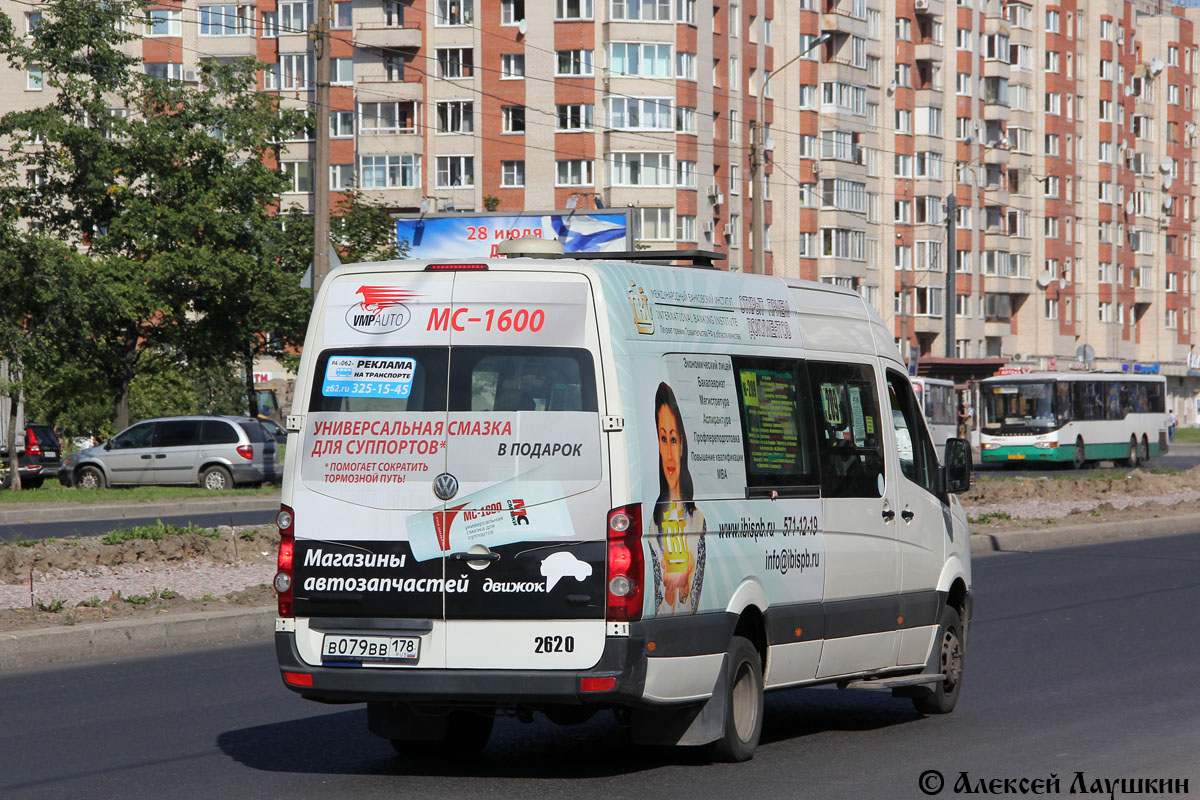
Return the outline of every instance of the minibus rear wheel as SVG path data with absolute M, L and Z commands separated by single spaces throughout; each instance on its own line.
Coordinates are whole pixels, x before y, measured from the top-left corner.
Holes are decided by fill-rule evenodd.
M 742 762 L 751 759 L 761 736 L 764 701 L 764 690 L 762 665 L 759 652 L 749 640 L 741 636 L 733 636 L 726 657 L 726 679 L 721 691 L 725 691 L 726 710 L 723 736 L 709 745 L 709 756 L 713 761 Z

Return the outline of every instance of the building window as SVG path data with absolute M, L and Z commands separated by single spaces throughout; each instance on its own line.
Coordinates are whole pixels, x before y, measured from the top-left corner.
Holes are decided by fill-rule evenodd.
M 502 109 L 502 132 L 512 134 L 521 134 L 525 133 L 526 127 L 526 110 L 524 106 L 504 106 Z
M 383 4 L 384 16 L 384 22 L 387 27 L 404 27 L 405 23 L 405 8 L 407 3 L 400 0 L 384 0 Z
M 384 54 L 382 60 L 385 76 L 385 80 L 391 82 L 402 82 L 406 80 L 406 73 L 409 60 L 409 56 L 404 54 L 393 54 Z
M 331 83 L 339 85 L 349 85 L 353 83 L 353 58 L 335 58 L 331 60 Z
M 676 241 L 693 242 L 697 241 L 696 232 L 696 215 L 676 214 L 676 226 L 675 237 Z
M 439 76 L 444 79 L 456 79 L 469 78 L 473 76 L 473 50 L 469 48 L 441 48 L 436 50 L 439 68 Z
M 608 126 L 613 129 L 626 130 L 673 130 L 674 118 L 672 100 L 667 98 L 610 97 L 605 99 L 608 115 Z
M 593 104 L 559 104 L 557 108 L 557 121 L 556 130 L 563 131 L 571 131 L 592 130 L 594 126 L 593 115 Z
M 277 6 L 277 16 L 278 30 L 284 34 L 306 34 L 313 19 L 313 3 L 309 0 L 304 0 L 300 2 L 279 2 Z
M 618 76 L 651 77 L 672 77 L 672 48 L 670 44 L 658 43 L 615 42 L 609 45 L 609 67 L 613 74 Z M 588 52 L 590 61 L 590 51 L 560 51 L 560 60 L 564 52 Z M 589 65 L 588 74 L 591 72 Z
M 672 157 L 671 153 L 625 152 L 611 153 L 611 181 L 614 186 L 650 186 L 667 187 L 675 184 L 672 168 Z
M 507 26 L 518 25 L 521 21 L 525 19 L 525 4 L 524 0 L 501 0 L 500 4 L 501 16 L 501 25 Z
M 437 188 L 443 188 L 469 187 L 474 185 L 474 157 L 467 155 L 458 155 L 454 156 L 440 156 L 436 157 L 437 173 Z
M 341 164 L 339 165 L 331 165 L 330 170 L 330 187 L 331 191 L 351 191 L 354 187 L 354 164 Z
M 145 64 L 145 71 L 148 76 L 159 80 L 170 81 L 182 81 L 183 77 L 183 65 L 179 62 L 155 62 Z
M 437 103 L 438 133 L 452 133 L 457 134 L 470 133 L 474 132 L 473 115 L 473 101 L 449 101 Z
M 525 162 L 522 160 L 504 160 L 502 164 L 501 186 L 507 188 L 518 188 L 525 186 Z
M 525 59 L 524 54 L 516 53 L 507 53 L 501 55 L 501 79 L 522 79 L 525 75 Z
M 393 154 L 389 155 L 361 156 L 360 183 L 362 189 L 414 188 L 420 185 L 420 154 Z
M 594 15 L 593 8 L 593 0 L 556 0 L 555 15 L 555 20 L 583 20 L 592 19 Z
M 38 65 L 30 65 L 27 70 L 27 82 L 26 89 L 29 91 L 42 91 L 44 88 L 44 75 L 42 66 Z
M 676 133 L 696 134 L 696 109 L 691 107 L 677 106 L 675 115 L 676 121 Z
M 346 138 L 353 137 L 354 133 L 354 111 L 331 111 L 329 116 L 330 128 L 330 136 L 333 138 Z
M 676 77 L 683 80 L 688 80 L 695 81 L 697 76 L 696 67 L 696 54 L 685 52 L 678 52 L 676 55 Z
M 556 76 L 590 76 L 594 74 L 593 63 L 593 50 L 559 50 L 556 55 Z
M 279 81 L 278 88 L 285 90 L 307 90 L 312 88 L 313 62 L 313 55 L 300 53 L 302 54 L 283 54 L 279 56 Z
M 435 7 L 435 25 L 442 26 L 466 26 L 472 24 L 473 14 L 473 0 L 436 0 Z
M 594 182 L 593 177 L 593 161 L 580 159 L 578 160 L 560 160 L 556 162 L 556 186 L 592 186 Z
M 674 233 L 673 216 L 673 208 L 633 208 L 634 236 L 636 241 L 671 241 Z
M 253 30 L 253 6 L 240 4 L 221 4 L 200 7 L 200 36 L 223 36 L 246 35 L 251 34 Z
M 359 129 L 361 134 L 413 134 L 417 131 L 416 116 L 416 101 L 399 101 L 395 102 L 371 103 L 361 103 L 359 107 Z
M 311 161 L 282 161 L 281 169 L 288 181 L 288 186 L 284 189 L 284 193 L 307 193 L 312 191 L 313 165 Z
M 680 188 L 688 188 L 692 189 L 696 188 L 696 162 L 687 160 L 676 160 L 676 185 Z
M 182 35 L 182 12 L 178 9 L 154 9 L 147 13 L 145 37 L 178 37 Z
M 671 22 L 671 0 L 610 0 L 610 19 L 622 21 Z

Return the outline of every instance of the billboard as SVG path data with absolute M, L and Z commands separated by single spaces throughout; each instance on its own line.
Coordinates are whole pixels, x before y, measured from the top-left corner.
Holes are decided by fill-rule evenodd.
M 564 252 L 617 252 L 631 250 L 633 245 L 626 211 L 596 211 L 581 212 L 530 212 L 523 214 L 452 214 L 441 216 L 398 217 L 396 224 L 398 242 L 409 244 L 408 259 L 479 258 L 498 257 L 498 245 L 507 239 L 528 236 L 557 239 L 563 244 Z

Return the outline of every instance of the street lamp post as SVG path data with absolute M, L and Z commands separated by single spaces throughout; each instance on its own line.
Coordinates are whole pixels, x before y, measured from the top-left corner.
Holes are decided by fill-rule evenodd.
M 804 50 L 765 77 L 759 88 L 757 102 L 757 118 L 751 123 L 751 183 L 753 194 L 751 211 L 753 247 L 752 258 L 752 272 L 762 275 L 765 269 L 764 213 L 765 175 L 763 153 L 763 132 L 765 112 L 765 94 L 768 83 L 778 73 L 832 38 L 832 34 L 827 33 L 819 36 Z

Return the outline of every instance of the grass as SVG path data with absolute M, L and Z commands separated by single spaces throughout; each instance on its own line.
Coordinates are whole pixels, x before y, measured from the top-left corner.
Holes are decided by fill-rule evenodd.
M 193 498 L 273 496 L 278 497 L 280 486 L 267 484 L 259 488 L 240 488 L 216 492 L 196 487 L 174 486 L 148 486 L 122 487 L 94 490 L 86 490 L 65 487 L 55 482 L 48 482 L 38 489 L 18 491 L 0 491 L 0 505 L 55 503 L 72 503 L 87 504 L 117 502 L 125 504 Z
M 1188 444 L 1200 443 L 1200 427 L 1177 427 L 1175 438 L 1173 443 L 1190 443 Z
M 53 599 L 48 603 L 38 600 L 37 603 L 37 607 L 40 611 L 52 613 L 57 613 L 63 610 L 65 605 L 65 601 L 61 599 Z
M 969 521 L 972 524 L 989 524 L 993 521 L 1008 521 L 1012 519 L 1011 515 L 1006 512 L 999 511 L 997 512 L 987 512 L 977 517 L 970 518 Z
M 135 540 L 148 540 L 159 542 L 168 536 L 191 534 L 198 534 L 207 538 L 218 538 L 219 534 L 215 529 L 198 527 L 190 523 L 186 526 L 171 525 L 163 523 L 160 518 L 155 524 L 138 526 L 110 531 L 101 538 L 103 544 L 114 545 Z

